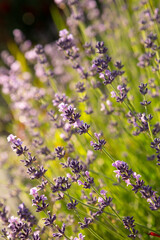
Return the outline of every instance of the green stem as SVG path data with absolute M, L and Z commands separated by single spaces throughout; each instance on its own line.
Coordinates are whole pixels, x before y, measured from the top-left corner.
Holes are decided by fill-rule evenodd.
M 59 230 L 58 226 L 54 223 L 53 222 L 54 227 L 58 230 L 59 233 Z M 68 236 L 67 237 L 65 233 L 63 233 L 64 238 L 65 237 L 69 240 L 71 240 Z M 48 215 L 45 211 L 44 209 L 43 211 L 47 217 L 48 219 Z M 52 226 L 51 227 L 52 229 Z
M 116 161 L 112 156 L 110 153 L 108 153 L 104 147 L 102 147 L 102 151 L 106 154 L 111 161 L 114 162 Z M 97 142 L 97 138 L 96 140 L 91 134 L 87 132 L 87 133 L 93 140 Z
M 119 215 L 113 208 L 111 205 L 110 207 L 115 214 L 120 220 L 123 224 L 122 218 L 119 216 Z
M 111 223 L 113 222 L 108 222 L 108 220 L 104 215 L 103 217 L 104 219 L 107 223 L 108 227 L 105 225 L 107 224 L 105 224 L 96 218 L 93 219 L 98 222 L 104 226 L 104 228 L 108 229 L 106 230 L 112 233 L 112 235 L 114 231 L 114 234 L 119 235 L 119 237 L 123 240 L 125 236 L 124 236 L 117 232 L 117 230 L 113 224 Z M 86 212 L 84 212 L 78 209 L 78 213 L 79 212 L 85 216 L 86 216 Z M 89 214 L 88 216 L 90 216 Z
M 95 207 L 94 206 L 83 203 L 82 201 L 72 196 L 71 195 L 64 192 L 65 195 L 75 200 L 85 206 L 89 208 L 93 209 L 97 211 L 99 211 L 99 208 Z M 108 212 L 105 211 L 103 212 L 111 216 L 116 216 Z
M 123 101 L 123 104 L 126 105 L 126 106 L 136 119 L 138 121 L 141 125 L 141 123 L 134 112 L 132 111 L 127 102 Z M 111 85 L 117 94 L 118 96 L 119 94 L 117 92 L 117 91 L 113 85 L 112 83 Z M 151 138 L 151 137 L 146 131 L 145 133 Z M 130 104 L 131 104 L 131 103 L 130 102 Z
M 113 207 L 109 205 L 109 206 L 115 214 L 120 220 L 123 224 L 122 218 L 119 216 L 119 215 L 113 208 Z M 95 187 L 91 186 L 94 191 L 102 198 L 103 198 L 104 202 L 105 200 L 104 196 L 97 191 Z
M 151 128 L 149 119 L 148 121 L 148 125 L 149 131 L 152 141 L 154 141 L 154 139 Z M 148 110 L 146 105 L 145 108 L 146 115 L 148 115 Z M 144 95 L 144 97 L 144 102 L 146 99 Z
M 8 238 L 5 236 L 4 235 L 2 231 L 3 230 L 0 230 L 2 234 L 1 237 L 2 237 L 7 240 Z
M 112 228 L 113 230 L 109 230 L 113 232 L 114 229 L 115 233 L 119 235 L 119 233 L 117 233 L 117 230 L 114 228 L 113 224 L 107 222 L 111 229 Z M 98 219 L 94 218 L 95 221 L 97 221 L 101 224 L 108 230 L 108 229 L 105 224 L 98 220 Z M 86 216 L 86 212 L 83 212 L 82 210 L 77 209 L 77 211 L 84 215 L 84 216 Z M 69 193 L 68 196 L 71 201 L 73 199 L 69 196 Z M 88 216 L 90 216 L 89 214 Z M 68 192 L 67 192 L 68 193 Z
M 102 238 L 95 232 L 91 229 L 92 228 L 87 227 L 87 230 L 91 232 L 93 236 L 94 234 L 95 238 L 100 239 L 98 240 L 103 240 L 103 238 Z M 79 215 L 78 211 L 77 210 L 76 208 L 74 211 L 78 218 L 81 222 L 83 221 Z
M 160 234 L 160 232 L 157 232 L 157 231 L 147 227 L 136 222 L 135 223 L 136 225 L 148 230 L 158 234 Z

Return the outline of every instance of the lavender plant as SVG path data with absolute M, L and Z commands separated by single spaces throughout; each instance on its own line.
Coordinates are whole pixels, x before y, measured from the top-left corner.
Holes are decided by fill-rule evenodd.
M 97 239 L 145 239 L 150 236 L 160 237 L 159 220 L 160 199 L 159 190 L 160 143 L 159 102 L 160 87 L 159 83 L 160 19 L 160 4 L 158 0 L 135 1 L 71 0 L 55 0 L 57 15 L 52 7 L 53 18 L 59 29 L 59 39 L 44 46 L 40 44 L 33 46 L 17 28 L 14 32 L 14 43 L 8 45 L 8 50 L 1 51 L 1 59 L 4 64 L 0 68 L 0 76 L 1 94 L 8 107 L 8 115 L 2 106 L 6 129 L 0 140 L 1 148 L 1 167 L 0 177 L 2 191 L 0 203 L 1 239 L 22 239 L 42 240 L 49 239 L 68 239 L 72 240 Z M 63 21 L 65 16 L 64 28 L 60 27 L 59 20 Z

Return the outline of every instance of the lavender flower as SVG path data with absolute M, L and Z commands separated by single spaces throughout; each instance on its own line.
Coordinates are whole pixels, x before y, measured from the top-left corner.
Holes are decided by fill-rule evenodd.
M 148 83 L 144 84 L 142 82 L 139 86 L 140 92 L 142 95 L 146 95 L 148 91 L 147 84 Z
M 59 159 L 63 158 L 65 155 L 65 150 L 64 152 L 63 147 L 59 147 L 55 148 L 55 153 L 58 158 Z
M 156 153 L 160 153 L 160 139 L 159 138 L 155 138 L 153 142 L 151 142 L 151 148 L 154 148 L 156 151 Z
M 103 212 L 104 208 L 108 206 L 110 206 L 111 202 L 112 202 L 112 198 L 110 196 L 109 199 L 106 195 L 107 192 L 105 190 L 101 190 L 101 192 L 100 192 L 103 197 L 100 197 L 98 198 L 99 206 L 100 211 Z M 97 213 L 100 214 L 102 213 Z
M 83 121 L 80 121 L 80 116 L 82 116 L 78 113 L 75 113 L 76 108 L 74 108 L 70 105 L 66 104 L 62 102 L 62 103 L 58 105 L 59 111 L 62 112 L 61 116 L 63 117 L 63 121 L 68 120 L 70 125 L 72 125 L 76 128 L 78 128 L 77 132 L 81 135 L 81 134 L 86 133 L 87 133 L 90 126 L 86 123 L 83 123 Z
M 69 156 L 67 159 L 67 163 L 61 163 L 64 168 L 68 168 L 67 167 L 71 168 L 72 172 L 75 174 L 76 174 L 80 173 L 83 169 L 83 167 L 78 160 L 79 159 L 71 159 Z
M 65 225 L 64 222 L 61 228 L 57 227 L 57 229 L 59 232 L 58 233 L 54 233 L 53 236 L 53 237 L 57 237 L 60 238 L 64 236 L 65 236 Z
M 71 185 L 68 180 L 68 178 L 63 177 L 59 177 L 53 181 L 55 181 L 55 184 L 51 186 L 52 192 L 54 193 L 59 191 L 63 191 L 61 192 L 68 190 L 71 186 Z
M 100 136 L 101 135 L 96 133 L 94 134 L 98 140 L 98 143 L 96 142 L 91 141 L 90 143 L 92 147 L 93 145 L 94 149 L 95 150 L 101 150 L 106 143 L 107 142 L 103 139 L 99 139 Z
M 74 239 L 75 240 L 84 240 L 85 235 L 84 235 L 81 233 L 79 233 L 78 235 L 78 239 L 76 236 Z
M 75 203 L 72 199 L 71 202 L 67 204 L 67 208 L 70 209 L 68 210 L 75 209 L 77 204 L 79 203 L 75 200 Z
M 46 221 L 44 222 L 45 226 L 51 226 L 49 225 L 53 226 L 53 222 L 55 221 L 56 217 L 55 213 L 52 217 L 49 211 L 47 213 L 49 217 L 49 218 L 42 219 Z
M 96 47 L 98 49 L 98 53 L 103 54 L 105 54 L 106 53 L 108 49 L 104 46 L 104 42 L 97 42 Z
M 60 31 L 59 34 L 60 38 L 57 42 L 57 44 L 60 48 L 61 49 L 66 50 L 72 48 L 74 45 L 74 41 L 73 36 L 72 34 L 68 34 L 70 33 L 65 29 L 64 29 Z
M 22 142 L 20 138 L 18 138 L 15 136 L 11 134 L 7 137 L 8 142 L 11 142 L 11 146 L 14 152 L 15 151 L 17 152 L 15 153 L 19 156 L 23 154 L 26 154 L 24 153 L 29 150 L 27 148 L 26 145 L 23 149 L 22 145 Z
M 118 85 L 117 88 L 119 91 L 118 97 L 117 95 L 113 90 L 111 93 L 111 97 L 116 98 L 117 103 L 118 102 L 122 102 L 121 103 L 123 102 L 126 97 L 127 99 L 127 94 L 129 90 L 127 89 L 125 84 L 121 84 L 123 85 Z
M 94 183 L 94 179 L 93 178 L 89 176 L 89 172 L 87 170 L 85 173 L 86 177 L 87 177 L 85 182 L 84 183 L 80 180 L 77 181 L 78 185 L 83 185 L 83 188 L 88 189 L 86 188 L 90 189 L 91 185 Z
M 135 239 L 137 236 L 138 231 L 134 229 L 136 228 L 133 227 L 135 227 L 134 223 L 135 219 L 134 221 L 133 217 L 130 217 L 128 216 L 123 219 L 123 223 L 126 229 L 127 228 L 130 232 L 131 233 L 127 236 L 133 239 Z
M 27 209 L 24 203 L 23 203 L 21 204 L 20 204 L 18 208 L 19 208 L 18 212 L 17 213 L 20 217 L 20 219 L 23 219 L 29 223 L 29 227 L 30 225 L 31 227 L 37 223 L 37 219 L 31 214 L 28 208 Z
M 158 196 L 157 198 L 156 193 L 156 192 L 152 190 L 152 187 L 144 185 L 146 183 L 138 178 L 142 177 L 138 174 L 132 171 L 132 169 L 129 169 L 129 167 L 127 163 L 118 160 L 111 165 L 117 168 L 116 172 L 116 177 L 120 178 L 121 176 L 122 180 L 126 182 L 127 186 L 130 185 L 133 187 L 132 189 L 135 193 L 140 192 L 142 196 L 142 197 L 146 199 L 150 206 L 151 210 L 158 210 L 160 207 L 160 197 Z
M 84 219 L 84 223 L 80 222 L 79 223 L 81 228 L 83 229 L 88 227 L 91 222 L 92 224 L 93 220 L 94 219 L 88 218 L 85 217 Z
M 30 195 L 31 195 L 35 198 L 33 199 L 32 200 L 32 205 L 35 205 L 37 207 L 36 212 L 40 212 L 45 210 L 49 205 L 50 204 L 44 202 L 48 199 L 47 198 L 45 195 L 41 195 L 39 196 L 37 192 L 39 190 L 35 187 L 31 189 L 30 190 Z

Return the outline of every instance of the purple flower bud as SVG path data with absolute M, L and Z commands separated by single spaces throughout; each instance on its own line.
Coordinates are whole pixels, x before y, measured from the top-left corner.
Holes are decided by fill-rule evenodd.
M 98 200 L 99 203 L 103 203 L 104 201 L 102 197 L 99 197 Z
M 120 85 L 118 85 L 117 88 L 117 90 L 122 91 L 122 88 L 124 88 Z
M 101 107 L 100 111 L 104 111 L 105 109 L 105 107 L 104 103 L 101 103 Z
M 114 98 L 116 97 L 116 94 L 113 90 L 111 93 L 111 97 Z
M 111 73 L 109 70 L 106 70 L 105 73 L 108 77 Z
M 141 175 L 136 173 L 135 171 L 133 174 L 133 176 L 137 181 L 141 176 Z
M 116 161 L 111 165 L 114 167 L 119 168 L 117 167 L 122 166 L 120 165 L 124 163 L 125 165 L 125 162 L 118 160 Z
M 66 29 L 62 29 L 64 30 L 59 31 L 59 37 L 66 37 L 68 35 L 68 31 Z
M 71 179 L 72 177 L 72 175 L 68 173 L 67 172 L 67 177 Z
M 100 73 L 99 76 L 99 78 L 101 78 L 105 80 L 105 76 L 104 73 Z
M 15 223 L 16 224 L 20 222 L 19 218 L 17 217 L 11 216 L 8 221 L 9 221 L 10 224 Z
M 105 196 L 107 192 L 108 191 L 102 190 L 101 189 L 100 193 Z
M 91 193 L 93 192 L 89 193 L 89 195 L 92 199 L 93 194 Z
M 99 140 L 99 139 L 101 135 L 100 133 L 94 133 L 95 137 Z
M 90 141 L 90 145 L 93 146 L 94 146 L 94 142 L 92 141 Z
M 125 181 L 128 187 L 129 184 L 130 186 L 131 184 L 130 179 L 129 179 L 125 180 Z
M 78 236 L 80 240 L 84 240 L 85 235 L 81 235 L 83 234 L 81 233 L 80 232 Z
M 107 100 L 106 103 L 108 106 L 112 106 L 112 102 L 109 100 Z
M 121 175 L 120 170 L 114 170 L 116 171 L 112 171 L 116 173 L 116 177 L 119 178 L 120 178 Z
M 78 185 L 84 185 L 82 181 L 80 180 L 77 181 Z
M 87 171 L 85 171 L 86 176 L 89 178 L 90 176 L 89 177 L 89 172 Z
M 41 200 L 43 201 L 47 200 L 47 197 L 45 195 L 41 195 Z
M 66 108 L 67 110 L 68 104 L 66 104 L 62 102 L 62 104 L 61 102 L 58 106 L 60 112 L 65 112 Z
M 84 123 L 82 119 L 82 121 L 79 119 L 77 119 L 77 120 L 73 125 L 74 128 L 81 127 Z
M 12 134 L 10 134 L 7 138 L 8 143 L 9 142 L 13 142 L 12 143 L 16 140 L 14 139 L 17 137 Z
M 38 189 L 35 187 L 34 187 L 30 189 L 30 195 L 33 195 L 34 197 L 38 195 L 38 193 L 37 195 Z

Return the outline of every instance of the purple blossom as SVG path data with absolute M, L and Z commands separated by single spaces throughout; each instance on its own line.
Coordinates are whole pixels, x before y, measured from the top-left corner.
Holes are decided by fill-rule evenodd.
M 84 240 L 85 235 L 84 235 L 81 233 L 79 233 L 78 235 L 78 239 L 76 236 L 74 239 L 75 240 Z
M 34 197 L 38 195 L 37 191 L 38 193 L 39 190 L 35 187 L 34 187 L 30 189 L 30 195 L 33 195 Z
M 151 210 L 158 210 L 160 207 L 160 197 L 158 196 L 156 196 L 156 192 L 152 190 L 152 187 L 144 185 L 144 181 L 139 179 L 142 176 L 134 172 L 133 172 L 131 168 L 130 170 L 128 164 L 122 161 L 117 160 L 111 165 L 117 168 L 118 169 L 113 172 L 116 172 L 116 177 L 121 177 L 123 181 L 125 181 L 128 187 L 128 185 L 131 185 L 133 187 L 132 189 L 135 193 L 140 192 L 143 198 L 145 198 L 150 205 Z
M 98 139 L 98 142 L 94 142 L 92 141 L 91 140 L 90 145 L 93 146 L 95 151 L 97 150 L 101 150 L 106 143 L 107 142 L 103 139 Z
M 20 138 L 17 138 L 18 137 L 11 134 L 7 137 L 8 142 L 10 142 L 13 143 L 14 145 L 16 145 L 16 146 L 21 146 L 23 142 L 21 140 Z M 17 139 L 16 138 L 17 138 Z
M 9 142 L 13 142 L 12 143 L 16 140 L 14 139 L 17 137 L 12 134 L 10 134 L 7 138 L 8 143 Z
M 100 136 L 101 136 L 101 133 L 94 133 L 95 137 L 99 140 Z
M 114 98 L 116 97 L 116 94 L 113 90 L 111 93 L 111 97 Z
M 82 181 L 80 180 L 77 181 L 78 185 L 84 185 Z
M 98 200 L 99 203 L 104 203 L 104 201 L 102 197 L 99 197 Z
M 90 177 L 89 174 L 88 170 L 87 172 L 86 170 L 85 175 L 89 178 Z
M 100 191 L 101 195 L 107 196 L 106 195 L 107 191 L 103 190 Z

